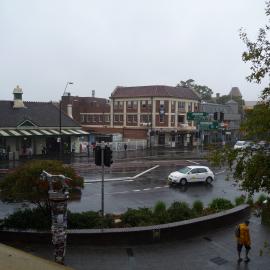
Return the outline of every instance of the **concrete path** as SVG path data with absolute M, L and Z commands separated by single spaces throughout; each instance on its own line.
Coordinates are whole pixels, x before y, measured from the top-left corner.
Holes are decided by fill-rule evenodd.
M 270 269 L 270 249 L 264 248 L 265 241 L 270 242 L 270 229 L 260 224 L 260 218 L 252 217 L 250 221 L 250 229 L 252 241 L 252 248 L 250 252 L 251 261 L 247 263 L 242 262 L 238 265 L 237 260 L 236 244 L 234 237 L 234 226 L 230 226 L 226 228 L 214 231 L 191 239 L 151 245 L 117 247 L 115 246 L 98 247 L 89 245 L 68 246 L 66 257 L 66 264 L 71 267 L 78 270 L 89 270 L 93 269 L 98 270 L 136 270 L 134 269 L 145 270 L 151 269 L 160 270 L 168 269 L 171 270 L 209 270 L 219 269 L 222 270 L 233 270 L 237 269 L 262 270 Z M 36 255 L 51 259 L 52 249 L 48 247 L 40 246 L 34 246 L 24 247 L 24 249 Z M 242 255 L 244 258 L 244 249 Z

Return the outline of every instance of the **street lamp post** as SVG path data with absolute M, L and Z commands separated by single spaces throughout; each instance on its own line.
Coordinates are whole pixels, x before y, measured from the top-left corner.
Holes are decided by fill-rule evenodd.
M 59 104 L 59 156 L 61 156 L 62 152 L 62 97 L 61 98 Z M 67 82 L 62 96 L 66 95 L 65 94 L 66 92 L 66 90 L 69 84 L 70 85 L 74 83 L 72 82 Z

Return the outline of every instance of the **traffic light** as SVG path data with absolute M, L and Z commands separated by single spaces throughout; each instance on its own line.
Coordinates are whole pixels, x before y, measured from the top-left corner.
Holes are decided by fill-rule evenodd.
M 220 121 L 223 122 L 224 120 L 224 113 L 222 112 L 220 112 Z
M 102 156 L 101 153 L 101 148 L 100 146 L 96 146 L 95 149 L 95 163 L 97 166 L 101 166 L 102 162 L 101 157 Z
M 214 115 L 214 120 L 218 120 L 218 112 L 215 112 Z
M 109 148 L 111 147 L 105 146 L 104 153 L 104 165 L 108 167 L 110 167 L 113 162 L 112 157 L 112 150 Z

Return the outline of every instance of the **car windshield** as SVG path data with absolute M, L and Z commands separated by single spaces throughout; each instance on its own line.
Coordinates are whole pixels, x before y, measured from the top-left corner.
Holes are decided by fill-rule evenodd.
M 185 167 L 180 169 L 179 168 L 178 172 L 185 174 L 189 172 L 191 169 L 189 167 Z
M 240 142 L 240 141 L 236 143 L 237 146 L 241 146 L 245 144 L 245 142 Z

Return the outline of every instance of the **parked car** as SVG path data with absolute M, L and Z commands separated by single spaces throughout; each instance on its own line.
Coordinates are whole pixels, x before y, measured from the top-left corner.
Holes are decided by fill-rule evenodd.
M 234 144 L 234 149 L 245 149 L 249 147 L 252 147 L 252 142 L 248 141 L 237 141 L 235 145 Z
M 168 177 L 169 184 L 178 184 L 184 185 L 188 183 L 197 182 L 205 182 L 209 184 L 211 184 L 214 179 L 214 174 L 208 167 L 204 166 L 188 166 L 171 173 Z

